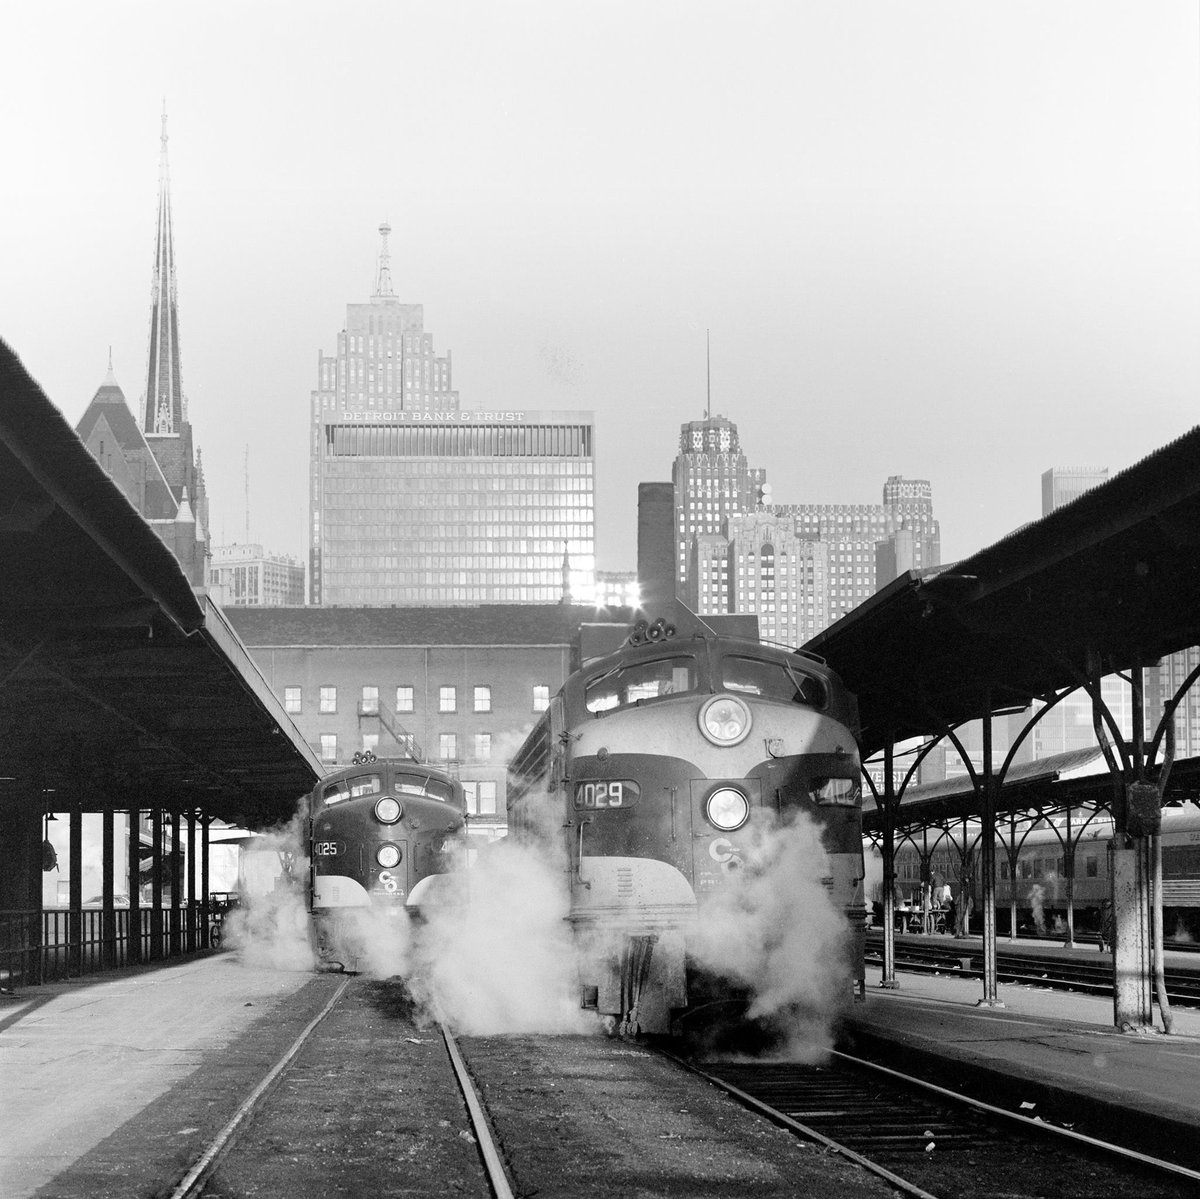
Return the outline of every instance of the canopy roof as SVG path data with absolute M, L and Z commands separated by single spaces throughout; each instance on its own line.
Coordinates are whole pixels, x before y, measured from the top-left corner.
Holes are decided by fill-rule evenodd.
M 58 810 L 140 807 L 195 808 L 221 819 L 252 826 L 275 824 L 292 816 L 298 799 L 324 771 L 217 607 L 194 592 L 175 558 L 103 470 L 7 346 L 0 342 L 0 686 L 0 795 Z
M 1200 426 L 1076 500 L 951 567 L 900 577 L 804 646 L 825 658 L 859 697 L 865 753 L 875 753 L 890 741 L 933 734 L 991 711 L 1017 708 L 1083 681 L 1090 651 L 1098 654 L 1103 673 L 1123 671 L 1200 641 Z

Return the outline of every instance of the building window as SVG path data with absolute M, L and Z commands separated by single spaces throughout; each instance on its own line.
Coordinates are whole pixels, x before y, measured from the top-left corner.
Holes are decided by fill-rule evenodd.
M 335 763 L 337 760 L 337 738 L 336 734 L 321 734 L 320 738 L 321 756 L 322 763 Z
M 533 687 L 533 711 L 538 712 L 547 710 L 549 705 L 549 686 L 545 684 L 535 684 Z
M 395 709 L 397 713 L 414 713 L 414 689 L 412 685 L 400 685 L 396 687 Z
M 379 714 L 379 691 L 378 686 L 364 685 L 362 689 L 360 708 L 360 714 L 369 715 Z
M 284 701 L 285 711 L 290 714 L 300 714 L 302 710 L 302 689 L 298 686 L 290 686 L 284 688 Z
M 492 708 L 491 687 L 484 685 L 476 685 L 474 688 L 474 711 L 478 713 L 484 713 L 491 712 Z
M 397 738 L 401 756 L 409 758 L 415 758 L 415 736 L 412 734 L 399 734 Z
M 476 733 L 474 736 L 474 758 L 478 761 L 489 761 L 491 758 L 492 738 L 490 733 Z
M 439 736 L 439 756 L 442 761 L 453 761 L 457 760 L 457 735 L 454 733 L 441 733 Z
M 334 686 L 321 686 L 320 693 L 319 711 L 322 713 L 335 713 L 337 710 L 337 688 Z
M 376 733 L 364 734 L 362 738 L 362 748 L 363 752 L 377 753 L 379 740 L 379 735 Z
M 456 686 L 440 686 L 439 695 L 439 711 L 443 713 L 452 713 L 456 711 Z
M 494 815 L 497 810 L 497 782 L 487 780 L 478 782 L 478 815 Z

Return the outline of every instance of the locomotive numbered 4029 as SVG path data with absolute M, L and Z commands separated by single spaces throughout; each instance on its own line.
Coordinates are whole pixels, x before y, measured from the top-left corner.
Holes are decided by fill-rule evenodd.
M 356 756 L 355 763 L 324 778 L 309 795 L 310 865 L 309 899 L 318 954 L 326 961 L 335 956 L 340 962 L 365 930 L 364 917 L 400 918 L 435 898 L 439 881 L 453 866 L 455 849 L 464 824 L 464 794 L 460 782 L 444 772 L 408 759 L 382 760 L 369 753 Z
M 558 841 L 569 877 L 571 922 L 582 1002 L 624 1030 L 658 1033 L 678 1031 L 677 1021 L 709 984 L 688 953 L 706 906 L 722 891 L 740 886 L 743 853 L 758 830 L 792 825 L 821 843 L 821 878 L 814 880 L 844 917 L 847 971 L 862 989 L 864 927 L 860 768 L 856 703 L 832 670 L 813 657 L 752 641 L 699 635 L 631 643 L 570 676 L 509 766 L 509 835 L 536 843 Z

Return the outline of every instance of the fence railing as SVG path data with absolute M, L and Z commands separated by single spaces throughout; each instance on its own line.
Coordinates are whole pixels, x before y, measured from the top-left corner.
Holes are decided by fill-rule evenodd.
M 188 907 L 106 911 L 99 909 L 0 910 L 0 985 L 11 988 L 65 980 L 138 963 L 162 960 L 209 946 L 212 912 L 199 904 Z

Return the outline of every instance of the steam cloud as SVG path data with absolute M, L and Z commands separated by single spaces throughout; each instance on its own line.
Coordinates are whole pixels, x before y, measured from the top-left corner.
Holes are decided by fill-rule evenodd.
M 591 1033 L 601 1027 L 594 1013 L 581 1010 L 570 926 L 567 860 L 560 827 L 536 848 L 507 838 L 485 847 L 470 867 L 447 874 L 415 920 L 403 908 L 386 914 L 351 908 L 334 955 L 347 968 L 378 978 L 403 977 L 416 1001 L 464 1034 Z M 786 1057 L 817 1055 L 832 1043 L 832 1028 L 852 990 L 846 919 L 821 881 L 831 870 L 816 823 L 802 814 L 790 822 L 749 829 L 737 846 L 741 862 L 737 884 L 705 897 L 689 947 L 695 963 L 751 992 L 750 1017 L 766 1020 L 784 1036 Z M 314 968 L 304 885 L 307 869 L 298 819 L 254 843 L 244 855 L 239 887 L 245 906 L 227 917 L 226 938 L 247 964 L 298 970 Z
M 693 957 L 709 970 L 746 986 L 752 995 L 748 1016 L 766 1021 L 784 1036 L 783 1056 L 794 1058 L 817 1056 L 832 1044 L 834 1025 L 852 991 L 847 919 L 821 880 L 832 872 L 817 823 L 801 812 L 788 823 L 755 827 L 739 847 L 743 863 L 740 884 L 706 897 L 700 909 L 698 934 L 692 946 Z

